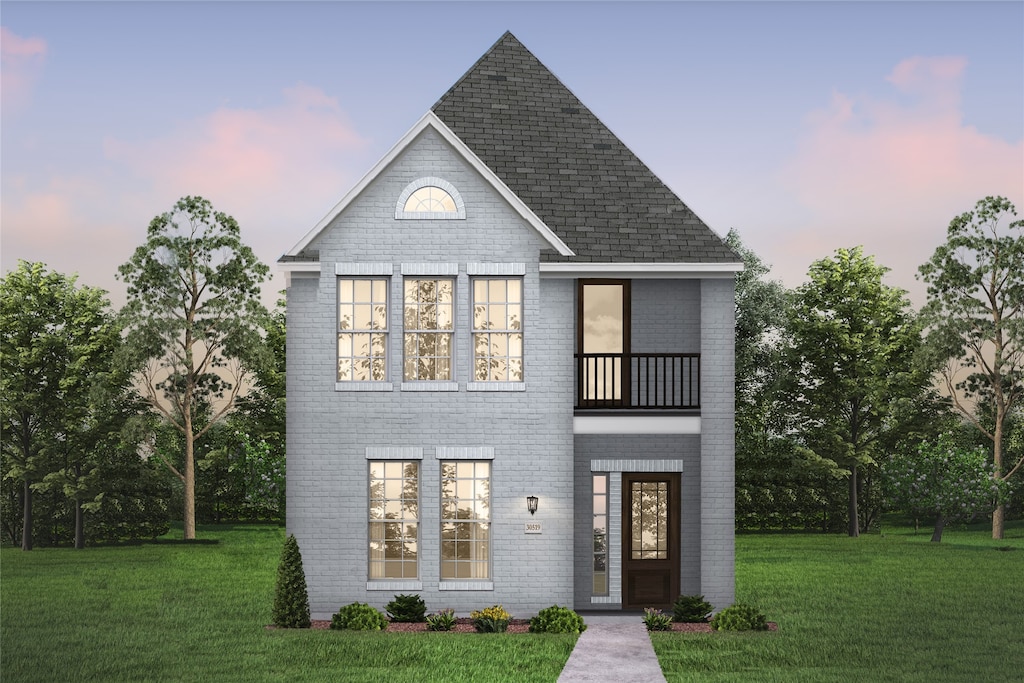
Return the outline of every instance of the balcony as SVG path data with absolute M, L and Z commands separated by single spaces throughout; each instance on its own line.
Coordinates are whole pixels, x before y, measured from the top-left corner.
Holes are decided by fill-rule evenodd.
M 700 408 L 700 353 L 587 353 L 576 355 L 576 410 L 696 410 Z

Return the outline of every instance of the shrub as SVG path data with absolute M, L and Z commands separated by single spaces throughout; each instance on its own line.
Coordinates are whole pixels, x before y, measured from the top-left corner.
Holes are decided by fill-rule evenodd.
M 330 628 L 334 630 L 348 629 L 353 630 L 386 630 L 388 623 L 385 615 L 366 603 L 355 602 L 341 608 L 338 612 L 333 615 Z
M 480 611 L 472 611 L 471 618 L 476 631 L 482 633 L 501 633 L 506 631 L 511 617 L 509 613 L 500 605 L 495 605 Z
M 385 606 L 389 617 L 392 622 L 402 622 L 419 623 L 425 620 L 426 607 L 424 601 L 419 595 L 411 594 L 400 594 L 394 596 L 394 599 Z
M 529 632 L 566 633 L 582 633 L 586 628 L 583 618 L 574 611 L 568 608 L 555 605 L 541 610 L 530 621 Z
M 659 609 L 645 608 L 644 613 L 643 621 L 648 631 L 666 631 L 671 630 L 672 617 L 666 614 Z
M 456 620 L 453 609 L 443 609 L 438 612 L 425 617 L 428 631 L 451 631 L 456 624 Z
M 702 623 L 707 621 L 713 609 L 712 605 L 704 600 L 704 595 L 680 595 L 673 605 L 673 621 L 681 623 Z
M 301 555 L 295 536 L 290 534 L 285 541 L 277 571 L 272 616 L 274 625 L 280 628 L 310 628 L 310 609 Z
M 741 604 L 736 604 L 721 611 L 711 619 L 711 625 L 713 629 L 723 631 L 768 630 L 766 616 L 752 606 Z

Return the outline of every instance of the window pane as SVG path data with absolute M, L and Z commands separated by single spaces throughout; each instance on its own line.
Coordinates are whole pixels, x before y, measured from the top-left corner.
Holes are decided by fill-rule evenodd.
M 355 280 L 354 285 L 354 296 L 353 301 L 358 303 L 369 302 L 371 298 L 371 284 L 369 280 Z
M 339 304 L 339 329 L 343 331 L 353 329 L 354 319 L 354 315 L 353 306 L 349 304 Z

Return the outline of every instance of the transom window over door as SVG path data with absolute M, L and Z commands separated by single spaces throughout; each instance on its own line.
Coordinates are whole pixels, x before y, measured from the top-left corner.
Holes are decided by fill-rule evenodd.
M 387 372 L 388 322 L 388 278 L 362 279 L 338 278 L 338 357 L 337 382 L 386 381 Z
M 405 279 L 404 284 L 404 377 L 405 381 L 428 380 L 452 380 L 453 327 L 454 311 L 454 279 L 442 279 Z
M 473 280 L 473 318 L 474 380 L 480 382 L 494 381 L 499 382 L 509 381 L 522 382 L 523 376 L 522 279 L 490 279 L 480 278 Z

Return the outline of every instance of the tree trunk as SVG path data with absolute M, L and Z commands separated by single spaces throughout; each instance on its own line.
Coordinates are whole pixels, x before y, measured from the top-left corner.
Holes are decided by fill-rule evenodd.
M 851 473 L 849 479 L 848 528 L 848 535 L 851 537 L 859 537 L 860 533 L 859 526 L 858 497 L 858 472 L 856 464 L 851 469 Z
M 23 483 L 23 521 L 21 545 L 21 549 L 25 552 L 33 549 L 33 540 L 32 529 L 33 525 L 32 512 L 32 491 L 29 483 L 27 479 Z
M 81 501 L 79 497 L 76 497 L 75 502 L 75 536 L 74 545 L 75 549 L 84 549 L 85 545 L 84 534 L 84 514 Z
M 937 515 L 934 526 L 933 534 L 931 538 L 931 542 L 937 543 L 941 542 L 942 533 L 944 528 L 945 520 L 944 516 L 941 513 Z
M 183 491 L 184 504 L 183 519 L 184 539 L 189 540 L 195 539 L 196 535 L 195 514 L 195 474 L 194 451 L 194 435 L 192 431 L 191 417 L 186 409 L 186 414 L 184 418 L 185 435 L 184 492 Z
M 1003 423 L 1005 413 L 1001 405 L 997 405 L 996 416 L 993 435 L 993 458 L 995 469 L 995 476 L 1001 478 L 1003 474 L 1002 459 Z M 993 512 L 992 523 L 992 538 L 998 540 L 1004 539 L 1004 522 L 1005 508 L 1001 503 Z

